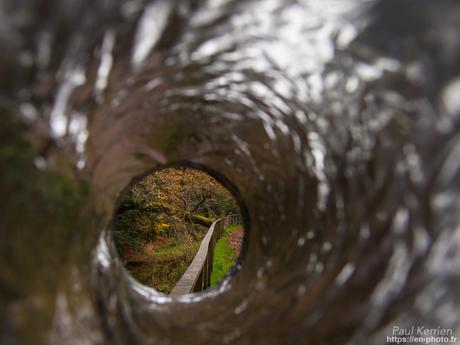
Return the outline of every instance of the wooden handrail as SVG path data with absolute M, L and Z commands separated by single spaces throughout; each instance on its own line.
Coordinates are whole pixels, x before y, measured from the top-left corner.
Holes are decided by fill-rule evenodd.
M 235 224 L 241 224 L 242 222 L 242 216 L 239 214 L 233 214 L 225 217 L 224 223 L 224 227 L 226 227 Z
M 214 246 L 223 233 L 224 227 L 224 219 L 221 218 L 213 222 L 200 245 L 199 249 L 192 262 L 189 266 L 184 274 L 175 286 L 169 295 L 181 295 L 206 290 L 210 285 L 210 279 L 212 268 L 214 253 Z

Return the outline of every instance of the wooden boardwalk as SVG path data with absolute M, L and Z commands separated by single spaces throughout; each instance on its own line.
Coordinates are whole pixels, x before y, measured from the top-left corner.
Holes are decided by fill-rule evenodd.
M 210 227 L 202 242 L 196 255 L 186 271 L 179 281 L 175 286 L 169 295 L 180 295 L 203 291 L 210 286 L 210 279 L 212 268 L 214 253 L 214 249 L 215 245 L 221 236 L 224 230 L 224 219 L 222 218 L 215 221 Z

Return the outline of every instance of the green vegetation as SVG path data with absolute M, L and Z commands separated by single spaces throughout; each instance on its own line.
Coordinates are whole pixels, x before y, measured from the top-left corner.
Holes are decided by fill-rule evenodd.
M 211 286 L 213 286 L 223 279 L 226 274 L 237 258 L 239 254 L 237 250 L 230 245 L 229 239 L 233 232 L 241 228 L 241 224 L 235 224 L 225 228 L 224 232 L 219 240 L 215 245 L 213 263 L 213 268 L 211 274 Z
M 113 223 L 113 231 L 116 247 L 128 270 L 139 282 L 165 293 L 169 293 L 186 270 L 193 259 L 203 238 L 212 222 L 216 219 L 232 213 L 237 213 L 239 209 L 235 200 L 227 190 L 209 175 L 203 172 L 193 169 L 183 167 L 163 169 L 147 176 L 136 184 L 120 199 Z
M 208 218 L 204 216 L 193 214 L 191 216 L 192 221 L 197 222 L 195 223 L 200 224 L 208 227 L 212 225 L 212 224 L 215 219 L 213 218 Z
M 160 170 L 138 182 L 121 198 L 114 220 L 114 236 L 117 247 L 122 257 L 125 250 L 142 251 L 142 247 L 146 244 L 159 239 L 166 238 L 176 243 L 194 242 L 200 239 L 203 231 L 203 226 L 209 227 L 214 220 L 227 214 L 238 212 L 238 206 L 230 193 L 215 180 L 204 172 L 188 168 L 171 168 Z
M 156 250 L 155 253 L 158 256 L 162 257 L 177 256 L 181 255 L 184 251 L 184 245 L 179 245 L 181 244 L 172 246 L 166 247 L 162 247 Z
M 148 259 L 153 261 L 144 261 L 138 262 L 134 261 L 126 263 L 126 267 L 135 278 L 141 283 L 148 286 L 152 286 L 162 293 L 169 294 L 174 287 L 176 283 L 183 275 L 193 259 L 199 245 L 199 241 L 189 244 L 184 244 L 172 245 L 158 248 L 148 255 Z

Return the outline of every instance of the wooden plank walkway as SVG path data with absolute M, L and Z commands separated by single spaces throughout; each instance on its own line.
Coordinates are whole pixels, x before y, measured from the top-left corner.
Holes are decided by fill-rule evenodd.
M 224 230 L 224 219 L 222 218 L 213 222 L 203 240 L 201 243 L 198 251 L 192 262 L 184 274 L 169 295 L 181 295 L 206 290 L 210 285 L 210 279 L 212 268 L 214 253 L 214 246 L 221 236 Z

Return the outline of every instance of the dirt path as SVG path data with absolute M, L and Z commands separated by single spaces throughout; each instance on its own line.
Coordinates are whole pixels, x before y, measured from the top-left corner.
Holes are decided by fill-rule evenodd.
M 239 228 L 233 231 L 230 235 L 227 240 L 229 245 L 239 254 L 240 252 L 243 239 L 244 232 L 243 227 L 239 227 Z

